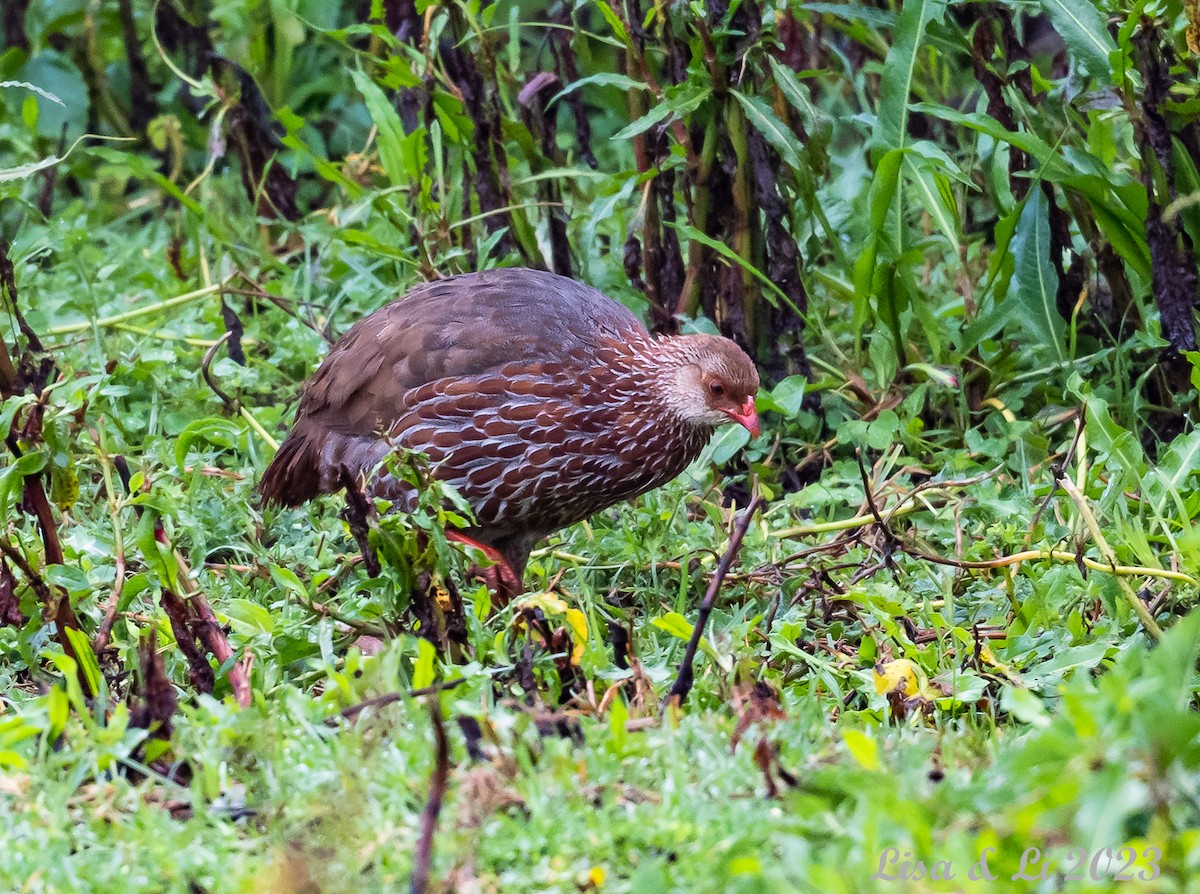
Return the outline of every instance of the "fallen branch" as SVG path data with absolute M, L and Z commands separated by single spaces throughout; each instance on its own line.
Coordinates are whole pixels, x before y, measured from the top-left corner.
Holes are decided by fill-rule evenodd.
M 669 705 L 683 706 L 694 682 L 694 662 L 696 653 L 715 602 L 716 597 L 728 572 L 740 549 L 743 540 L 753 517 L 763 504 L 762 496 L 756 494 L 744 511 L 735 527 L 729 543 L 710 581 L 699 610 L 698 617 L 685 651 L 677 677 L 663 704 L 663 711 Z

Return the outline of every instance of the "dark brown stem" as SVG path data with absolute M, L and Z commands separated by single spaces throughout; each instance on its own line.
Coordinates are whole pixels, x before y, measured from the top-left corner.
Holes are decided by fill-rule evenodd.
M 415 853 L 410 891 L 414 894 L 425 894 L 428 887 L 432 861 L 433 841 L 437 823 L 446 791 L 449 771 L 448 743 L 438 699 L 433 697 L 430 701 L 430 711 L 435 737 L 435 767 L 431 778 L 429 796 L 421 817 L 421 830 Z
M 710 581 L 699 611 L 697 620 L 686 648 L 677 677 L 662 708 L 672 704 L 683 707 L 694 681 L 694 665 L 695 655 L 714 605 L 716 597 L 740 549 L 742 542 L 755 513 L 760 509 L 764 501 L 762 497 L 756 494 L 744 511 L 735 527 L 729 543 Z
M 187 627 L 193 637 L 207 648 L 220 666 L 229 661 L 234 655 L 225 633 L 207 600 L 190 577 L 190 570 L 181 553 L 177 549 L 172 549 L 179 570 L 178 579 L 182 589 L 188 594 L 185 603 L 188 617 Z M 237 703 L 242 707 L 248 707 L 253 700 L 246 665 L 241 661 L 233 661 L 229 666 L 228 677 Z M 170 549 L 171 545 L 160 520 L 155 525 L 155 538 Z

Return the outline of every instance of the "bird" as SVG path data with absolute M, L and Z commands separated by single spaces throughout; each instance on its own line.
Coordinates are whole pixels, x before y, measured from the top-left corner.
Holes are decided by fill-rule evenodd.
M 470 526 L 447 534 L 482 549 L 501 568 L 500 581 L 510 596 L 520 594 L 530 550 L 548 535 L 674 479 L 699 455 L 719 425 L 734 423 L 760 435 L 755 399 L 761 381 L 753 361 L 733 340 L 705 333 L 654 338 L 633 312 L 594 288 L 556 274 L 524 268 L 497 268 L 425 282 L 353 325 L 333 347 L 302 390 L 294 424 L 259 481 L 263 502 L 290 507 L 341 489 L 349 477 L 400 511 L 411 511 L 417 502 L 414 487 L 379 466 L 397 447 L 426 454 L 431 476 L 455 486 L 475 516 Z

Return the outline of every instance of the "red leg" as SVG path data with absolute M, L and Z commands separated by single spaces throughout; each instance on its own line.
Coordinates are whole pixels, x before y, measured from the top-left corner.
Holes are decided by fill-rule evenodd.
M 501 604 L 505 604 L 524 592 L 524 584 L 506 558 L 497 550 L 457 531 L 447 530 L 447 539 L 471 547 L 483 553 L 492 564 L 488 567 L 477 570 L 489 589 L 493 591 Z

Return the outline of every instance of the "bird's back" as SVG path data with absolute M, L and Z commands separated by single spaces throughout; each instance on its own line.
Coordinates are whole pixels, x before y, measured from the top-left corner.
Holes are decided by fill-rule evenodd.
M 292 506 L 343 486 L 345 473 L 357 476 L 375 466 L 389 450 L 383 436 L 392 433 L 398 420 L 410 418 L 423 395 L 445 401 L 445 388 L 455 391 L 458 418 L 465 421 L 476 410 L 510 401 L 503 391 L 504 378 L 525 372 L 563 383 L 592 367 L 609 346 L 645 342 L 649 335 L 632 312 L 588 286 L 546 272 L 504 268 L 425 283 L 356 324 L 340 339 L 304 389 L 295 426 L 261 480 L 260 489 L 266 500 Z

